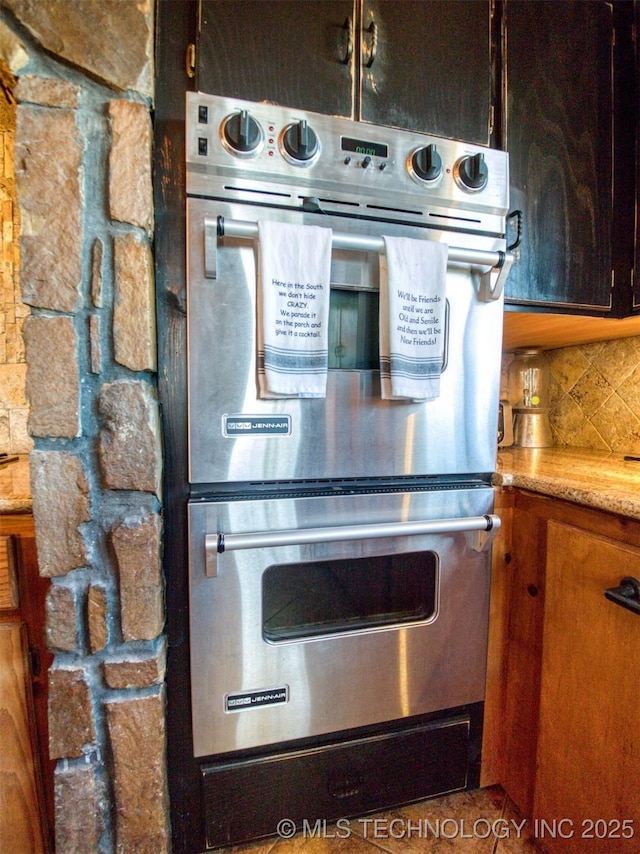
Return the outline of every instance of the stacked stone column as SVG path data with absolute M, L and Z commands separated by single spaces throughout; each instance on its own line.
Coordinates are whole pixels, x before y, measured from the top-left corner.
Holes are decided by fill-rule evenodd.
M 55 656 L 49 675 L 49 749 L 55 764 L 56 852 L 130 851 L 159 853 L 169 849 L 168 806 L 165 759 L 164 688 L 165 655 L 163 586 L 161 568 L 161 440 L 156 388 L 156 355 L 152 241 L 153 237 L 151 87 L 152 5 L 125 0 L 114 4 L 75 0 L 36 9 L 21 0 L 2 1 L 36 39 L 24 48 L 28 59 L 16 75 L 17 116 L 15 166 L 21 224 L 20 263 L 23 300 L 32 310 L 24 325 L 30 434 L 36 442 L 31 457 L 31 481 L 40 573 L 51 579 L 46 618 L 47 644 Z M 98 72 L 100 45 L 108 66 L 114 33 L 128 49 L 143 54 L 137 70 L 124 82 Z M 13 17 L 0 16 L 0 37 L 12 32 Z M 84 45 L 91 68 L 69 53 Z M 61 52 L 64 63 L 51 59 L 49 51 Z M 41 31 L 51 24 L 51 44 Z

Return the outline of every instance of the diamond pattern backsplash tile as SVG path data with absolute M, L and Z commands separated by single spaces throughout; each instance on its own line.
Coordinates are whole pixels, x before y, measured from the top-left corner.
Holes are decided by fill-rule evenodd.
M 556 445 L 604 450 L 640 455 L 640 336 L 546 351 L 544 355 L 549 367 L 550 377 L 550 420 Z M 505 353 L 503 364 L 503 395 L 509 366 L 513 358 L 513 353 Z

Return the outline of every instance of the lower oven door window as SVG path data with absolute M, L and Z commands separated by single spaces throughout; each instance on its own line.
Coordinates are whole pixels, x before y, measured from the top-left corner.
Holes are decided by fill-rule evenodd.
M 316 638 L 327 635 L 432 621 L 436 619 L 438 608 L 438 557 L 433 551 L 272 565 L 264 571 L 262 578 L 262 633 L 265 640 L 273 643 Z

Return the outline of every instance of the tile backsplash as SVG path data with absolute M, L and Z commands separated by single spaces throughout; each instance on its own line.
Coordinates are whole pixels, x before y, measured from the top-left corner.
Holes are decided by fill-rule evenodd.
M 640 454 L 640 336 L 605 341 L 545 351 L 545 356 L 550 372 L 550 420 L 556 445 L 636 454 Z M 506 352 L 503 364 L 503 388 L 513 354 Z

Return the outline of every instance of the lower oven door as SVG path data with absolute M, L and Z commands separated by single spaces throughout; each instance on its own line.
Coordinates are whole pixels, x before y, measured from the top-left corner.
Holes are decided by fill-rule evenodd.
M 493 490 L 483 486 L 419 491 L 192 503 L 189 508 L 191 663 L 194 756 L 199 757 L 326 734 L 483 701 L 484 693 L 489 597 L 489 552 L 479 528 L 500 525 L 496 517 L 483 518 L 493 510 Z M 217 554 L 224 533 L 231 549 Z

